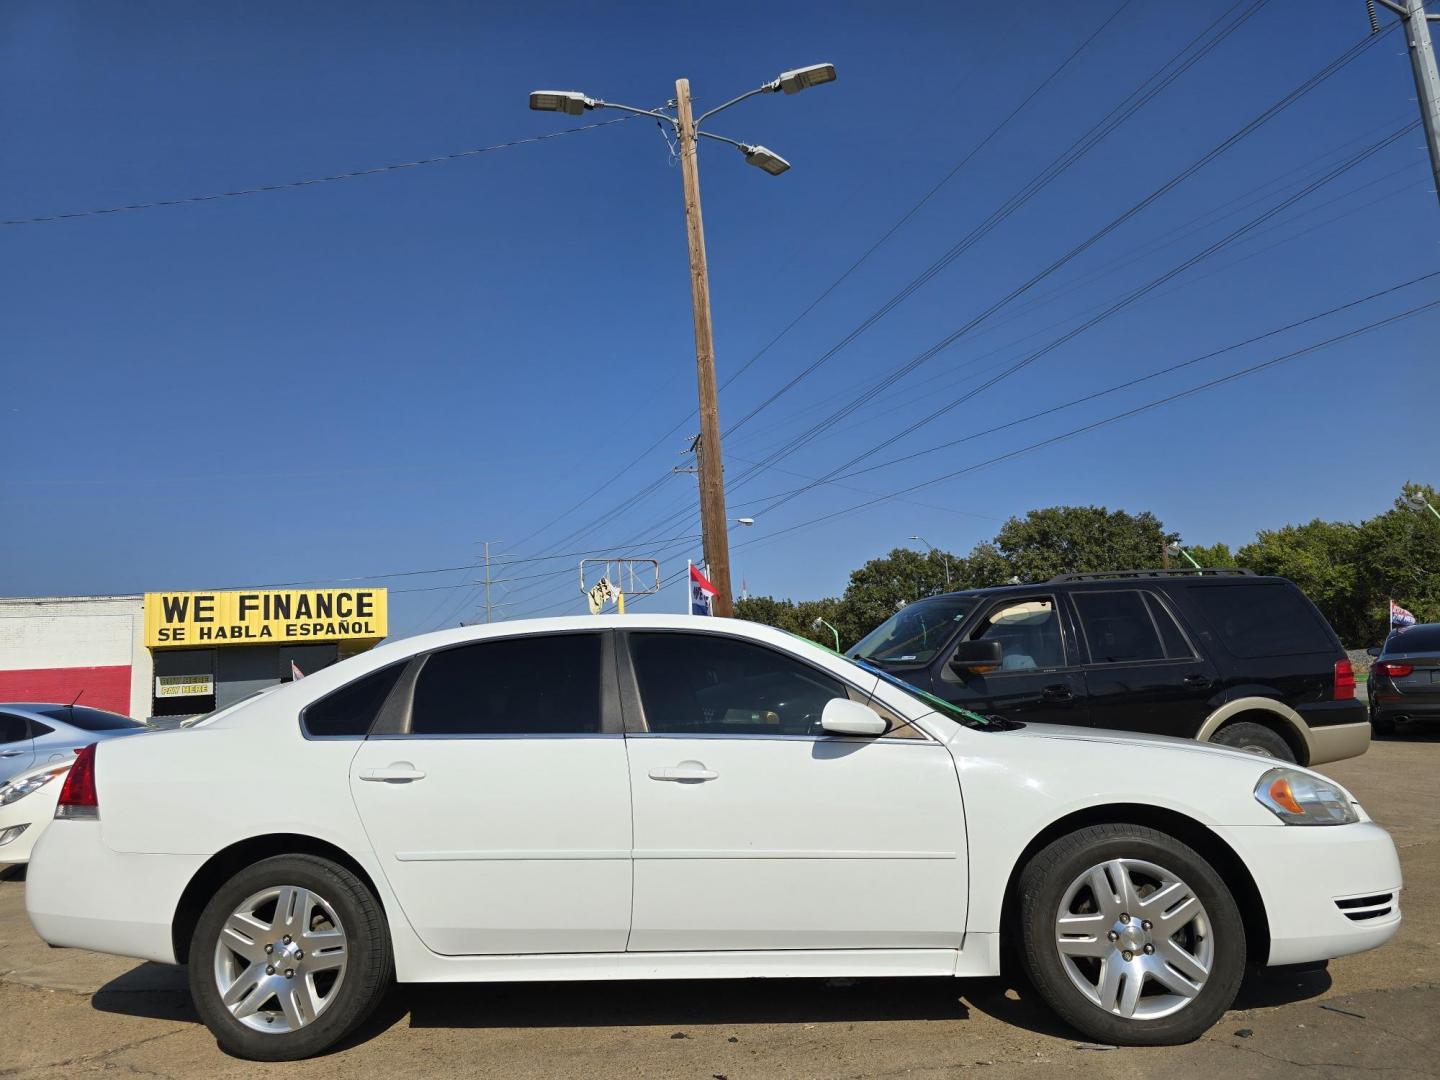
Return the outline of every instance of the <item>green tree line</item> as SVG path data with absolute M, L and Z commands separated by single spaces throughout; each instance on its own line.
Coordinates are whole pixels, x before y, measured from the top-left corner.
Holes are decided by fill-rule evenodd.
M 993 586 L 1013 581 L 1038 582 L 1063 573 L 1159 568 L 1167 545 L 1184 542 L 1149 511 L 1134 513 L 1091 506 L 1061 506 L 1034 510 L 1006 521 L 992 540 L 977 545 L 965 556 L 941 550 L 895 549 L 854 569 L 842 596 L 808 600 L 755 596 L 736 602 L 736 617 L 775 626 L 831 646 L 835 641 L 825 622 L 834 626 L 847 647 L 907 603 L 942 592 Z M 1387 630 L 1389 601 L 1393 598 L 1423 622 L 1440 622 L 1440 520 L 1428 510 L 1416 510 L 1405 500 L 1417 493 L 1437 507 L 1440 501 L 1434 486 L 1406 483 L 1391 509 L 1359 523 L 1317 520 L 1258 532 L 1254 540 L 1233 551 L 1225 543 L 1183 546 L 1202 567 L 1244 568 L 1294 580 L 1315 602 L 1347 647 L 1358 648 L 1381 642 Z M 1187 566 L 1182 556 L 1176 556 L 1171 566 Z

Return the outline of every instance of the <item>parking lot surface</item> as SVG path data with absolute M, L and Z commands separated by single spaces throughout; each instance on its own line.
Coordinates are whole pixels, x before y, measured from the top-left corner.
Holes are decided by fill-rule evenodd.
M 1438 1076 L 1440 1066 L 1440 732 L 1375 743 L 1367 756 L 1323 768 L 1354 791 L 1373 817 L 1393 832 L 1405 872 L 1404 923 L 1396 940 L 1378 951 L 1332 961 L 1327 971 L 1251 979 L 1235 1008 L 1202 1039 L 1188 1046 L 1152 1049 L 1108 1048 L 1085 1043 L 1057 1022 L 1027 988 L 1001 980 L 866 980 L 845 985 L 803 980 L 399 987 L 358 1035 L 324 1057 L 306 1062 L 262 1066 L 221 1053 L 191 1008 L 182 970 L 77 951 L 48 949 L 33 933 L 23 911 L 23 874 L 15 867 L 0 875 L 0 1078 L 26 1080 L 107 1074 L 152 1077 L 694 1077 L 716 1080 L 769 1076 L 811 1077 L 1074 1076 L 1271 1077 Z

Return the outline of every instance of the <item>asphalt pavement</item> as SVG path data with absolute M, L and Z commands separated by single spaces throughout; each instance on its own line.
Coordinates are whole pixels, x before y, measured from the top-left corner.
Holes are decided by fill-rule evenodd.
M 1198 1042 L 1182 1047 L 1139 1049 L 1094 1046 L 1059 1024 L 1028 989 L 1001 980 L 863 980 L 847 984 L 802 980 L 397 987 L 359 1034 L 321 1059 L 282 1065 L 261 1065 L 226 1057 L 196 1018 L 179 969 L 71 950 L 50 950 L 34 935 L 23 912 L 23 873 L 0 870 L 0 1079 L 33 1080 L 102 1074 L 168 1078 L 347 1077 L 673 1077 L 726 1080 L 760 1077 L 939 1077 L 946 1076 L 1205 1077 L 1353 1077 L 1371 1073 L 1400 1078 L 1440 1074 L 1440 731 L 1376 743 L 1363 758 L 1324 767 L 1352 790 L 1397 840 L 1405 874 L 1404 923 L 1396 940 L 1378 951 L 1333 961 L 1326 971 L 1251 979 L 1235 1009 Z

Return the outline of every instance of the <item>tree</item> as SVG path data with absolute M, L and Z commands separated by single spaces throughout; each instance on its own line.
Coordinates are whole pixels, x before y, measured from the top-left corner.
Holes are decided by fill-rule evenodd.
M 1413 613 L 1420 622 L 1440 622 L 1440 521 L 1427 509 L 1415 510 L 1404 499 L 1416 492 L 1433 505 L 1440 506 L 1440 499 L 1432 486 L 1406 483 L 1392 509 L 1361 524 L 1358 535 L 1356 616 L 1361 626 L 1356 643 L 1379 643 L 1388 629 L 1389 603 L 1391 598 Z
M 923 553 L 905 548 L 895 548 L 884 557 L 870 560 L 851 574 L 849 583 L 841 599 L 838 627 L 845 644 L 852 644 L 907 603 L 946 591 L 945 557 L 950 559 L 952 571 L 952 586 L 956 587 L 954 573 L 955 567 L 965 562 L 952 554 L 940 552 Z
M 836 597 L 809 601 L 796 601 L 763 596 L 739 599 L 735 605 L 735 617 L 775 627 L 817 642 L 831 649 L 835 644 L 834 634 L 822 624 L 817 627 L 815 621 L 819 617 L 838 627 L 841 603 Z
M 1007 561 L 1013 573 L 1025 581 L 1043 581 L 1058 574 L 1109 571 L 1156 567 L 1160 564 L 1163 548 L 1179 535 L 1165 532 L 1161 521 L 1148 511 L 1133 515 L 1123 510 L 1111 511 L 1101 506 L 1071 507 L 1060 506 L 1031 511 L 1023 518 L 1010 518 L 995 537 L 995 545 Z
M 1211 545 L 1184 545 L 1186 551 L 1202 568 L 1237 568 L 1236 558 L 1228 545 L 1223 542 Z M 1189 565 L 1181 555 L 1179 564 L 1173 558 L 1171 562 L 1172 567 Z

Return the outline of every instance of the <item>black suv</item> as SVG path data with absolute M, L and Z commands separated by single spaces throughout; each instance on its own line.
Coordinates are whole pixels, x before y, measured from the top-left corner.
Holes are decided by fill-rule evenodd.
M 1020 721 L 1085 725 L 1199 739 L 1313 765 L 1363 754 L 1371 738 L 1366 706 L 1356 698 L 1353 670 L 1339 640 L 1320 612 L 1292 581 L 1241 570 L 1175 570 L 1061 575 L 1038 585 L 1015 585 L 939 595 L 910 603 L 856 644 L 847 653 L 960 706 Z

